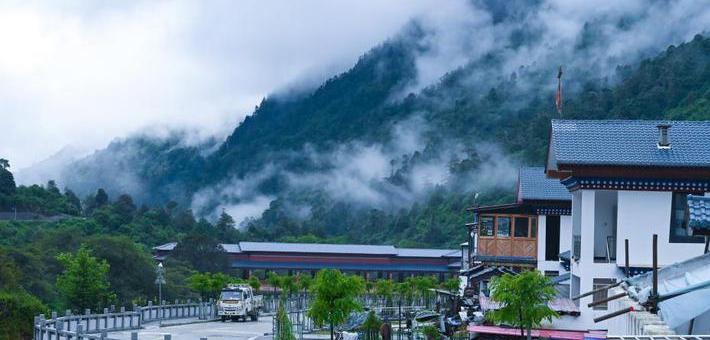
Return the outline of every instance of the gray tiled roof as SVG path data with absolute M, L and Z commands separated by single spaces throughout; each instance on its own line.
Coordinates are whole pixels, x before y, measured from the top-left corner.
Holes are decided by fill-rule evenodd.
M 416 248 L 399 248 L 389 245 L 369 245 L 347 244 L 324 244 L 302 243 L 260 242 L 240 242 L 236 244 L 221 244 L 225 251 L 229 253 L 256 252 L 308 253 L 341 254 L 380 255 L 385 255 L 405 257 L 438 257 L 457 258 L 461 256 L 461 249 L 438 249 Z M 160 245 L 153 248 L 155 250 L 172 251 L 178 243 L 172 242 L 166 244 Z
M 397 255 L 401 257 L 461 257 L 461 250 L 443 249 L 435 249 L 413 248 L 397 248 Z
M 689 228 L 696 229 L 705 229 L 710 230 L 710 197 L 692 195 L 688 195 L 688 205 L 689 219 L 688 224 Z
M 552 120 L 552 132 L 550 149 L 554 155 L 550 155 L 558 164 L 601 165 L 676 167 L 710 167 L 710 121 L 662 121 L 640 120 Z M 658 149 L 658 124 L 671 124 L 669 131 L 670 149 Z
M 297 243 L 260 242 L 240 242 L 239 246 L 242 252 L 283 252 L 306 253 L 336 253 L 357 254 L 380 255 L 397 255 L 397 250 L 392 245 L 365 245 L 343 244 L 319 244 Z
M 240 253 L 241 251 L 240 245 L 238 244 L 221 244 L 225 252 L 232 253 Z
M 546 177 L 544 167 L 522 167 L 519 172 L 518 200 L 571 200 L 571 195 L 567 188 L 557 179 L 553 179 Z

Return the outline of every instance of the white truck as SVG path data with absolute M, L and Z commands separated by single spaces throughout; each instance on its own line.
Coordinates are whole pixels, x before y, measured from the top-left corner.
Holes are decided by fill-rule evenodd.
M 218 315 L 223 323 L 228 319 L 237 320 L 241 318 L 246 321 L 248 316 L 253 321 L 257 321 L 259 313 L 263 303 L 261 295 L 254 295 L 253 289 L 248 285 L 229 285 L 222 290 L 217 305 Z

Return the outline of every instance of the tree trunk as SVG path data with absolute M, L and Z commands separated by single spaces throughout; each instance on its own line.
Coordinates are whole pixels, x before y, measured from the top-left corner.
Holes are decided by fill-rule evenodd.
M 524 337 L 525 337 L 524 327 L 523 320 L 523 316 L 522 309 L 519 309 L 519 318 L 520 324 L 521 338 Z
M 531 331 L 531 324 L 528 324 L 527 331 L 527 340 L 532 340 Z
M 334 340 L 334 327 L 333 323 L 330 323 L 330 340 Z

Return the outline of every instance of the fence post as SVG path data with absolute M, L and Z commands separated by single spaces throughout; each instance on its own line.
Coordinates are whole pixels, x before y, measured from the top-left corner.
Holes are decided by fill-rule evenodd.
M 136 332 L 131 332 L 131 340 L 138 340 L 138 333 Z
M 104 322 L 104 327 L 105 329 L 108 328 L 108 318 L 109 310 L 108 308 L 104 308 L 103 310 L 104 318 L 103 316 Z M 99 329 L 99 325 L 98 324 L 99 319 L 97 316 L 97 329 Z
M 120 310 L 121 316 L 121 329 L 124 329 L 125 327 L 125 316 L 126 310 L 125 306 L 121 306 Z M 116 326 L 115 323 L 116 320 L 114 318 L 114 327 Z
M 82 324 L 78 324 L 76 329 L 77 339 L 77 340 L 81 340 L 83 339 L 82 335 L 83 331 L 83 326 Z M 88 321 L 88 318 L 87 319 Z
M 151 320 L 152 318 L 152 307 L 153 303 L 152 300 L 150 301 L 148 301 L 148 320 Z M 144 319 L 143 321 L 145 321 Z
M 87 308 L 86 310 L 85 308 L 86 322 L 86 331 L 89 331 L 90 327 L 90 318 L 91 310 Z

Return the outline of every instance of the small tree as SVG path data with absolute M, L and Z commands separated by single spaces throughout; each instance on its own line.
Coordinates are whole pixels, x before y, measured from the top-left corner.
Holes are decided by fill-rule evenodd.
M 222 289 L 226 287 L 230 283 L 240 283 L 235 281 L 235 279 L 223 273 L 215 273 L 210 276 L 210 285 L 211 291 L 214 297 L 218 297 Z
M 457 277 L 453 277 L 447 280 L 446 280 L 441 283 L 441 288 L 442 288 L 452 293 L 457 294 L 459 293 L 460 287 L 460 279 Z
M 268 272 L 267 277 L 267 281 L 272 288 L 275 296 L 276 292 L 276 289 L 281 287 L 282 283 L 282 279 L 280 275 L 277 274 L 279 273 L 273 272 Z
M 385 303 L 385 306 L 389 306 L 392 301 L 392 297 L 394 293 L 395 286 L 393 280 L 378 280 L 375 284 L 375 294 L 383 299 Z
M 395 288 L 399 297 L 400 304 L 402 301 L 407 305 L 412 304 L 413 300 L 413 296 L 414 288 L 411 280 L 404 280 L 406 281 L 396 284 Z
M 62 253 L 57 256 L 58 261 L 63 265 L 64 270 L 57 278 L 57 287 L 63 298 L 68 306 L 76 310 L 82 310 L 87 308 L 98 309 L 103 306 L 106 306 L 115 300 L 115 294 L 111 291 L 108 279 L 109 269 L 109 264 L 104 260 L 100 260 L 92 256 L 90 250 L 84 246 L 81 246 L 75 255 L 68 253 Z
M 505 323 L 520 328 L 522 337 L 527 329 L 527 338 L 530 340 L 532 327 L 539 326 L 544 319 L 551 321 L 559 315 L 547 306 L 547 302 L 554 298 L 555 291 L 549 279 L 536 270 L 532 270 L 515 275 L 506 274 L 500 277 L 494 277 L 490 284 L 491 298 L 501 304 L 500 308 L 486 314 L 488 319 L 497 323 Z
M 293 333 L 292 326 L 291 322 L 286 311 L 283 299 L 281 299 L 278 305 L 276 319 L 276 329 L 274 333 L 273 340 L 295 340 L 296 338 Z
M 211 290 L 211 282 L 210 277 L 208 273 L 195 273 L 188 277 L 188 287 L 193 290 L 199 293 L 202 299 L 206 299 Z
M 298 283 L 296 277 L 291 275 L 286 275 L 288 276 L 282 276 L 281 279 L 281 287 L 284 292 L 287 293 L 290 298 L 293 293 L 297 293 L 299 289 Z
M 352 276 L 345 276 L 340 271 L 332 269 L 322 269 L 316 276 L 312 290 L 314 295 L 314 300 L 308 312 L 308 316 L 312 319 L 317 326 L 329 325 L 331 340 L 334 338 L 334 327 L 344 322 L 351 312 L 362 310 L 362 307 L 356 298 L 364 292 L 364 283 L 362 278 Z
M 248 280 L 248 283 L 255 292 L 260 290 L 261 284 L 261 283 L 259 279 L 255 276 L 250 276 Z
M 370 311 L 365 321 L 361 327 L 363 333 L 363 340 L 379 340 L 379 330 L 382 325 L 382 321 L 377 317 L 374 311 Z

